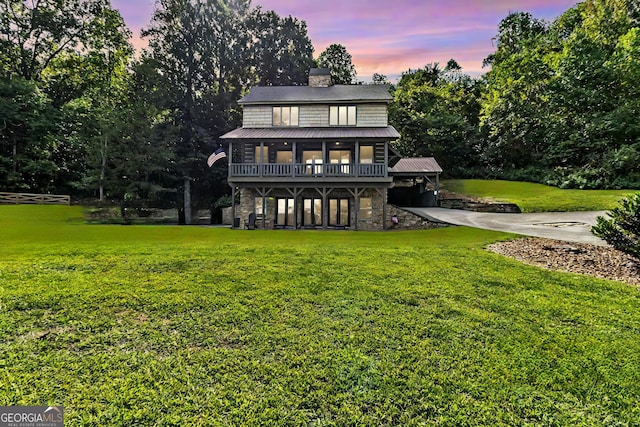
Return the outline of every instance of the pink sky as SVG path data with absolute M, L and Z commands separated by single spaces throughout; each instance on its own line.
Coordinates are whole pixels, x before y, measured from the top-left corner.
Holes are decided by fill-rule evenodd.
M 475 75 L 483 73 L 482 60 L 493 52 L 492 39 L 496 34 L 498 24 L 509 12 L 522 11 L 531 12 L 535 18 L 553 20 L 578 2 L 574 0 L 324 0 L 319 2 L 303 0 L 253 0 L 253 6 L 260 6 L 265 10 L 273 10 L 281 16 L 291 15 L 307 22 L 309 36 L 314 45 L 316 58 L 329 44 L 336 43 L 344 45 L 352 56 L 360 80 L 368 80 L 373 73 L 382 73 L 392 78 L 409 69 L 416 69 L 434 61 L 444 65 L 451 58 L 456 59 L 465 72 Z M 140 29 L 148 25 L 154 5 L 154 0 L 112 0 L 113 7 L 119 10 L 134 34 L 133 43 L 136 48 L 144 47 L 144 41 L 140 39 Z

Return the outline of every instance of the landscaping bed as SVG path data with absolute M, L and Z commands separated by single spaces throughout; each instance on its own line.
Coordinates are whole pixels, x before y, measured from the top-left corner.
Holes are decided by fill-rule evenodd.
M 621 281 L 635 285 L 640 285 L 640 261 L 620 251 L 610 247 L 605 247 L 579 243 L 570 243 L 554 240 L 539 238 L 523 238 L 510 241 L 495 243 L 488 246 L 490 251 L 516 259 L 530 265 L 541 267 L 546 269 L 588 275 L 613 280 Z

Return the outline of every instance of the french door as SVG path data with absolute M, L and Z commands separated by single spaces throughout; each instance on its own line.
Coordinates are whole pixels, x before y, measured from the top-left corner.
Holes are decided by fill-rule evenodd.
M 281 226 L 294 226 L 295 224 L 294 211 L 295 213 L 295 202 L 293 198 L 277 198 L 276 225 Z
M 345 226 L 349 226 L 350 211 L 349 206 L 349 199 L 345 198 L 333 198 L 329 200 L 329 220 L 328 222 L 330 226 L 334 226 L 338 225 Z

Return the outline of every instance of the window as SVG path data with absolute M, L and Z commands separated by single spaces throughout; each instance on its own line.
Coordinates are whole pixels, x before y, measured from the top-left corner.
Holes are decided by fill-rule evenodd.
M 303 225 L 322 225 L 322 200 L 318 198 L 312 198 L 310 199 L 304 199 L 304 208 Z
M 323 158 L 322 151 L 303 151 L 302 158 L 303 163 L 307 164 L 306 173 L 311 175 L 322 174 L 322 170 Z
M 294 162 L 293 161 L 292 151 L 288 150 L 289 151 L 281 150 L 277 152 L 276 159 L 276 163 L 285 163 L 289 164 Z
M 298 126 L 299 120 L 299 107 L 295 106 L 285 106 L 283 107 L 273 107 L 273 126 Z
M 373 162 L 374 151 L 373 146 L 360 146 L 360 150 L 359 159 L 360 164 L 372 164 Z
M 262 219 L 264 215 L 265 211 L 265 208 L 263 204 L 263 198 L 261 197 L 255 197 L 255 212 L 256 216 L 258 219 Z
M 280 226 L 293 226 L 295 222 L 294 221 L 294 199 L 290 198 L 278 198 L 277 201 L 276 224 Z
M 336 225 L 349 226 L 349 199 L 329 199 L 329 225 L 334 226 Z
M 372 198 L 360 198 L 359 201 L 359 218 L 362 219 L 371 219 L 372 217 Z
M 255 163 L 267 163 L 269 162 L 268 153 L 268 146 L 256 146 L 255 149 Z
M 330 126 L 355 126 L 357 113 L 356 112 L 356 106 L 330 106 L 329 115 L 329 122 Z
M 345 173 L 345 174 L 350 172 L 351 156 L 351 150 L 329 150 L 329 160 L 330 164 L 340 164 L 339 170 L 335 169 L 333 173 L 339 172 L 340 173 Z

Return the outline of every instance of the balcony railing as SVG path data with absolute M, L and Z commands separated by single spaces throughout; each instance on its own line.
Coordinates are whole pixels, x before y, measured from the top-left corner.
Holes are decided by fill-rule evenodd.
M 298 163 L 294 164 L 288 163 L 235 163 L 230 165 L 230 176 L 233 177 L 387 177 L 387 165 L 378 163 L 370 164 L 338 164 L 322 163 L 302 164 Z

